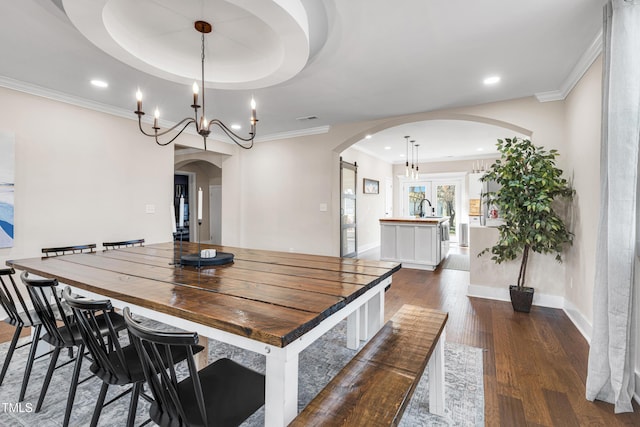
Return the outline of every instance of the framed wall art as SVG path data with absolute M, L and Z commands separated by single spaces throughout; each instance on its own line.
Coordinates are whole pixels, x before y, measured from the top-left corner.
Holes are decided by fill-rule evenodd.
M 379 194 L 379 181 L 371 179 L 364 178 L 363 181 L 363 193 L 366 194 Z
M 13 247 L 14 235 L 14 191 L 15 147 L 14 134 L 8 132 L 0 131 L 0 248 L 4 248 Z

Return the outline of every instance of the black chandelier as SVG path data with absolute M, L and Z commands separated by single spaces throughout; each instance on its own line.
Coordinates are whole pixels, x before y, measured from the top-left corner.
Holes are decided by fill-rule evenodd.
M 195 125 L 197 133 L 203 137 L 205 151 L 207 139 L 211 131 L 211 126 L 216 125 L 235 143 L 242 148 L 247 149 L 252 148 L 256 132 L 256 104 L 254 99 L 251 100 L 251 108 L 250 129 L 249 136 L 245 138 L 240 136 L 234 132 L 219 119 L 215 119 L 207 120 L 205 114 L 204 73 L 205 49 L 204 35 L 212 32 L 212 26 L 208 23 L 204 21 L 196 21 L 194 25 L 195 29 L 201 33 L 201 83 L 203 91 L 202 98 L 202 107 L 198 103 L 198 97 L 199 89 L 198 85 L 194 81 L 193 88 L 193 103 L 191 107 L 194 111 L 194 117 L 188 117 L 182 120 L 167 130 L 161 131 L 158 125 L 159 112 L 156 107 L 154 118 L 153 127 L 153 133 L 146 133 L 142 127 L 141 118 L 145 114 L 142 110 L 142 94 L 139 89 L 136 94 L 137 104 L 137 109 L 134 113 L 138 115 L 139 127 L 140 131 L 145 135 L 150 137 L 154 137 L 156 143 L 161 146 L 165 146 L 171 143 L 192 123 Z M 163 136 L 173 131 L 177 131 L 176 135 L 166 142 L 162 142 L 157 138 Z M 198 109 L 202 108 L 202 113 L 198 120 Z

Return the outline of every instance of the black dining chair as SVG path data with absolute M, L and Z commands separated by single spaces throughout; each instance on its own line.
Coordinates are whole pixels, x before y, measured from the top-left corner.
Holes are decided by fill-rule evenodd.
M 40 339 L 54 347 L 48 369 L 42 387 L 38 401 L 35 408 L 35 413 L 40 411 L 46 395 L 61 349 L 78 347 L 74 369 L 71 379 L 64 419 L 62 425 L 68 426 L 74 399 L 79 380 L 79 376 L 85 349 L 80 330 L 68 305 L 61 300 L 57 290 L 58 283 L 57 279 L 36 279 L 30 278 L 27 272 L 22 272 L 21 278 L 28 291 L 35 310 L 46 332 Z M 111 327 L 118 331 L 122 330 L 126 327 L 122 316 L 114 312 L 109 312 L 104 316 L 97 317 L 97 321 L 101 331 L 107 336 Z M 69 316 L 56 314 L 70 312 Z M 71 363 L 73 359 L 57 367 Z
M 134 347 L 130 345 L 122 346 L 119 340 L 118 332 L 110 320 L 109 313 L 114 312 L 110 300 L 94 300 L 72 296 L 70 287 L 66 287 L 63 293 L 64 300 L 73 310 L 82 339 L 93 360 L 89 370 L 103 382 L 90 424 L 92 427 L 97 425 L 103 407 L 132 391 L 127 422 L 127 426 L 133 426 L 136 414 L 137 404 L 144 378 L 137 353 Z M 109 385 L 134 385 L 130 389 L 105 404 L 104 402 Z M 105 318 L 108 330 L 106 335 L 101 328 L 99 318 Z
M 103 242 L 103 246 L 105 250 L 108 250 L 122 248 L 140 246 L 144 246 L 145 239 L 137 239 L 135 240 L 122 241 L 114 242 Z
M 129 334 L 139 354 L 148 386 L 154 399 L 149 411 L 150 418 L 161 427 L 206 426 L 238 426 L 256 411 L 264 405 L 265 391 L 265 376 L 226 358 L 219 359 L 198 372 L 191 348 L 198 343 L 198 334 L 194 332 L 169 332 L 151 329 L 139 323 L 132 318 L 129 308 L 125 307 L 123 311 Z M 189 356 L 186 360 L 188 368 L 189 376 L 179 381 L 173 362 L 167 364 L 162 355 L 175 351 L 175 348 L 183 348 Z
M 105 335 L 101 330 L 99 319 L 106 316 L 113 308 L 110 300 L 93 300 L 79 297 L 72 295 L 70 287 L 66 287 L 63 293 L 63 298 L 73 311 L 84 343 L 93 359 L 90 369 L 92 373 L 103 381 L 90 425 L 97 426 L 102 408 L 132 391 L 127 422 L 127 426 L 134 426 L 139 395 L 148 398 L 141 392 L 145 377 L 140 359 L 134 345 L 130 343 L 124 345 L 119 341 L 117 331 L 110 325 L 109 334 Z M 176 347 L 172 349 L 171 353 L 162 355 L 166 363 L 178 363 L 186 359 L 188 354 L 185 349 Z M 132 385 L 132 387 L 105 404 L 104 401 L 110 385 Z M 203 350 L 203 346 L 192 346 L 191 351 L 195 354 Z
M 21 396 L 24 396 L 29 378 L 27 371 L 30 372 L 35 358 L 35 350 L 42 326 L 37 313 L 33 310 L 29 309 L 13 277 L 16 271 L 12 268 L 0 269 L 0 304 L 7 316 L 3 321 L 8 324 L 15 327 L 15 331 L 8 349 L 0 374 L 0 386 L 4 379 L 11 361 L 14 351 L 19 348 L 32 344 L 32 351 L 30 351 L 26 366 L 21 389 Z M 29 327 L 33 327 L 33 340 L 19 346 L 16 345 L 23 329 Z
M 92 244 L 77 245 L 73 246 L 57 247 L 42 248 L 42 253 L 47 257 L 57 256 L 70 254 L 83 253 L 91 253 L 95 252 L 96 244 L 92 243 Z
M 0 386 L 3 381 L 11 361 L 14 351 L 27 345 L 31 345 L 26 364 L 18 400 L 21 403 L 24 399 L 34 361 L 39 358 L 51 354 L 51 351 L 36 357 L 38 343 L 41 337 L 42 323 L 36 310 L 29 308 L 24 298 L 13 277 L 16 271 L 12 268 L 0 269 L 0 280 L 1 284 L 0 293 L 0 304 L 8 316 L 3 321 L 17 328 L 16 329 L 8 350 L 0 375 Z M 27 343 L 17 346 L 17 342 L 22 331 L 26 327 L 33 327 L 33 339 Z M 60 319 L 64 316 L 68 316 L 72 315 L 70 310 L 61 315 L 56 305 L 49 307 L 56 318 Z

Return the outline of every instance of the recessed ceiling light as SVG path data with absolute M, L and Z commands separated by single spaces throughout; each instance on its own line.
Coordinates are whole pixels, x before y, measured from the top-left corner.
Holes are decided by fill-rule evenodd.
M 400 154 L 399 157 L 405 157 L 405 154 Z
M 389 150 L 392 148 L 389 146 L 385 146 L 384 148 L 385 150 Z
M 481 147 L 476 149 L 478 150 L 476 151 L 482 151 L 485 149 Z
M 239 130 L 243 127 L 239 124 L 233 123 L 235 124 L 231 124 L 231 128 L 234 130 Z
M 371 139 L 372 137 L 373 136 L 369 134 L 365 136 L 365 139 Z
M 92 84 L 92 85 L 100 88 L 106 88 L 108 87 L 108 83 L 102 80 L 94 79 L 89 82 Z
M 498 76 L 491 76 L 484 79 L 483 82 L 486 85 L 490 85 L 497 84 L 502 79 Z

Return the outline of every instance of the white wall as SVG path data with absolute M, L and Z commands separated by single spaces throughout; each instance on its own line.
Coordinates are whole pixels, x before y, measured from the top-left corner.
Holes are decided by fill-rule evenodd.
M 2 264 L 8 259 L 40 256 L 42 247 L 92 243 L 100 244 L 104 241 L 144 238 L 151 243 L 171 240 L 170 206 L 173 188 L 173 147 L 158 147 L 151 139 L 140 135 L 136 122 L 7 89 L 0 88 L 0 129 L 14 133 L 16 146 L 15 185 L 15 239 L 13 248 L 0 249 L 0 260 Z M 155 213 L 145 214 L 146 205 L 154 205 Z
M 574 244 L 566 257 L 566 287 L 567 311 L 588 337 L 591 333 L 591 329 L 596 256 L 596 244 L 600 202 L 600 172 L 601 110 L 602 59 L 598 58 L 566 99 L 566 122 L 567 134 L 566 143 L 569 157 L 573 160 L 565 167 L 568 177 L 572 179 L 576 192 L 571 219 L 571 230 L 575 233 Z
M 357 218 L 357 240 L 359 253 L 376 247 L 380 245 L 380 226 L 379 219 L 384 218 L 386 197 L 385 178 L 392 178 L 392 164 L 374 157 L 352 147 L 346 150 L 341 154 L 343 159 L 350 163 L 357 162 L 358 167 L 356 200 Z M 379 194 L 363 194 L 363 178 L 373 179 L 379 181 Z
M 275 250 L 325 254 L 334 254 L 339 247 L 333 245 L 338 224 L 333 231 L 332 214 L 340 206 L 333 202 L 333 190 L 338 181 L 333 175 L 337 169 L 338 156 L 323 143 L 314 143 L 311 137 L 307 141 L 298 138 L 256 143 L 253 149 L 240 151 L 239 155 L 230 157 L 223 162 L 223 227 L 222 242 L 226 245 Z M 320 211 L 320 204 L 327 204 L 327 212 Z

